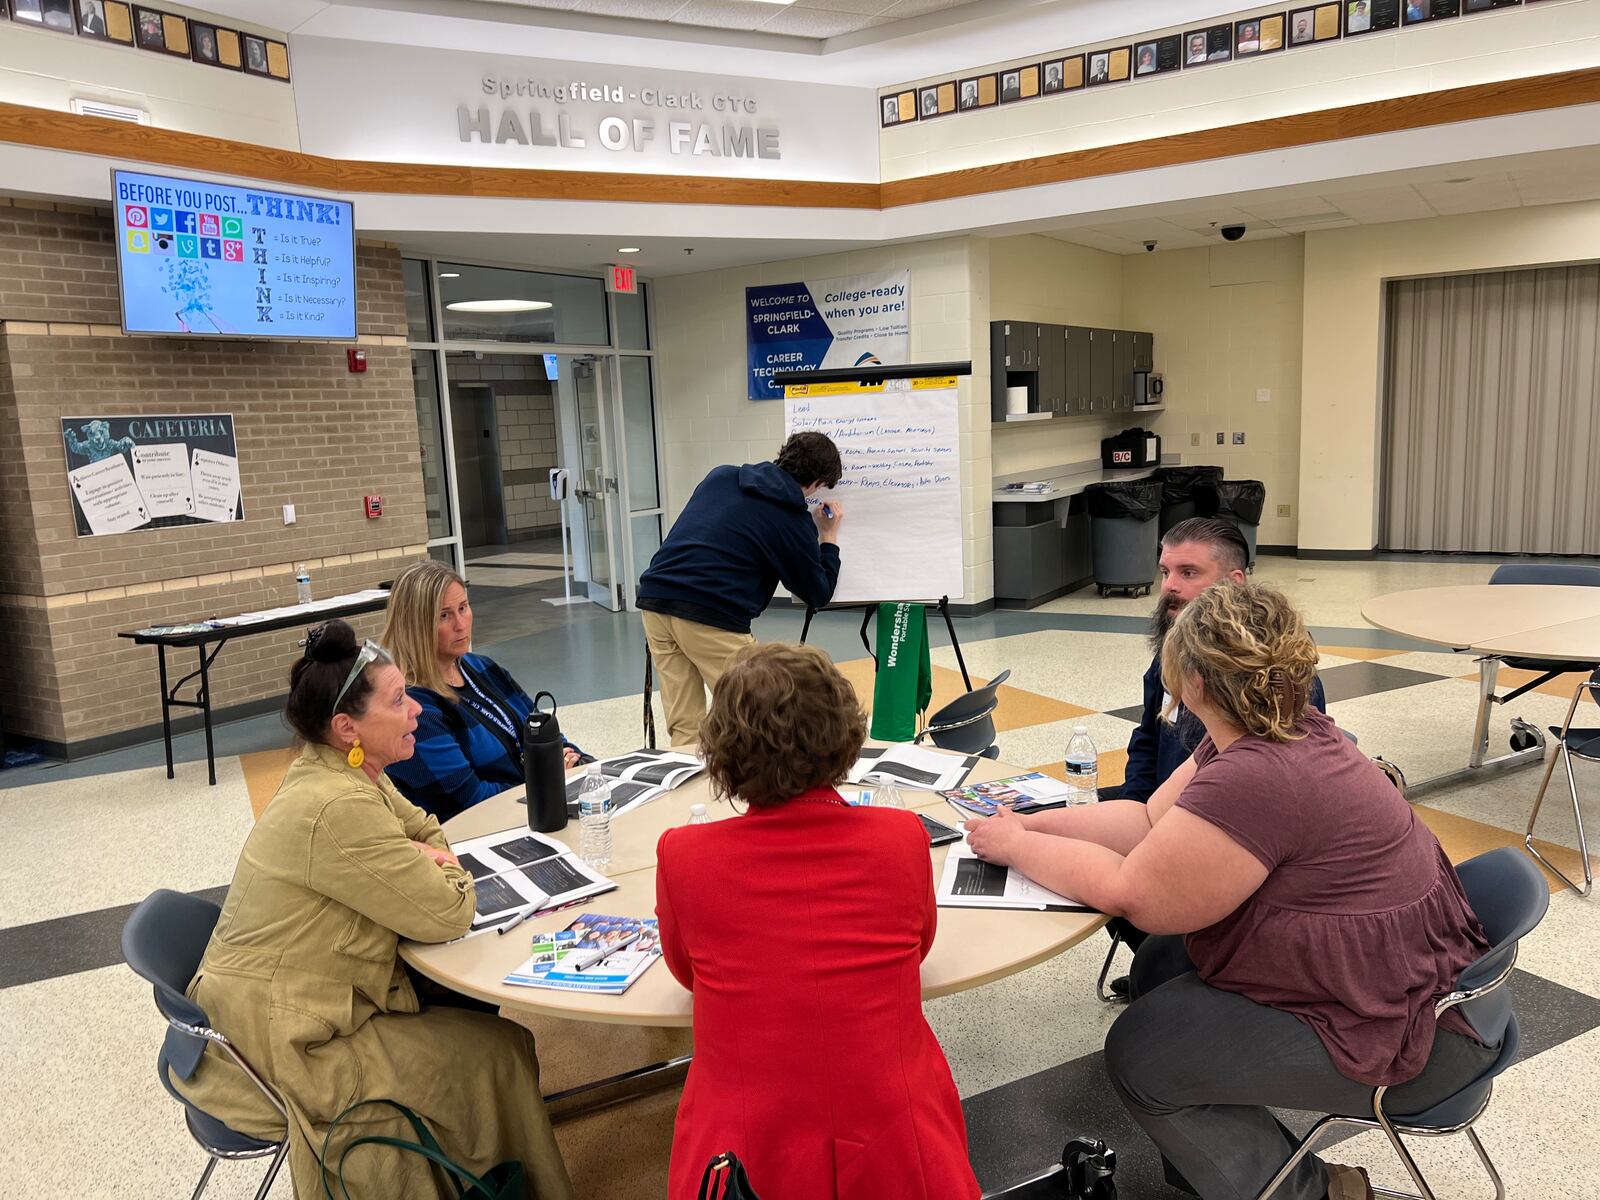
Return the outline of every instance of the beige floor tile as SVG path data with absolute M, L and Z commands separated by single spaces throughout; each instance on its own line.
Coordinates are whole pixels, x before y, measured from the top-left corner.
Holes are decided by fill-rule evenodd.
M 1142 677 L 1150 662 L 1150 650 L 1143 636 L 1111 634 L 1058 630 L 1048 630 L 979 642 L 963 648 L 970 672 L 988 678 L 1007 668 L 1011 669 L 1010 685 L 1098 713 L 1142 703 Z M 934 651 L 935 662 L 954 667 L 954 654 L 946 647 Z

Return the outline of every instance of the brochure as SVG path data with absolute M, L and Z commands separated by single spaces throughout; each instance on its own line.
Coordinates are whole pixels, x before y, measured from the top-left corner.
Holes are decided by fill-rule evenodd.
M 585 913 L 574 920 L 565 930 L 533 935 L 531 957 L 504 978 L 505 984 L 608 995 L 621 995 L 661 954 L 658 924 L 654 918 L 619 917 Z
M 524 828 L 517 828 L 462 841 L 451 848 L 474 879 L 477 910 L 469 936 L 499 927 L 525 910 L 532 914 L 616 889 L 616 884 L 593 870 L 560 841 Z
M 981 759 L 976 755 L 962 756 L 909 743 L 883 747 L 864 747 L 847 777 L 848 782 L 855 784 L 871 783 L 874 775 L 891 775 L 897 782 L 919 790 L 942 791 L 959 787 Z
M 1023 813 L 1062 806 L 1067 803 L 1069 792 L 1066 782 L 1037 771 L 1002 779 L 972 784 L 940 792 L 950 803 L 960 810 L 982 816 L 992 816 L 999 807 L 1006 807 Z
M 633 753 L 599 762 L 602 775 L 610 781 L 613 815 L 655 800 L 703 771 L 704 763 L 694 755 L 669 751 L 640 750 Z M 570 813 L 576 813 L 578 797 L 587 771 L 586 767 L 569 777 L 566 784 L 566 797 Z
M 976 857 L 967 841 L 951 845 L 936 893 L 936 903 L 943 907 L 961 907 L 1083 912 L 1095 911 L 1076 900 L 1050 891 L 1009 867 L 986 862 Z

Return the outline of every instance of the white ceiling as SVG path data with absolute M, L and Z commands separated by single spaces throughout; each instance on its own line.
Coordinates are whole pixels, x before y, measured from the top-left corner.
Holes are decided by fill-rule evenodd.
M 969 4 L 972 0 L 796 0 L 791 5 L 764 3 L 759 0 L 487 0 L 496 4 L 729 30 L 750 31 L 818 39 L 832 38 L 857 33 L 898 20 L 942 12 Z
M 1216 226 L 1245 224 L 1247 239 L 1295 235 L 1322 229 L 1569 202 L 1600 198 L 1600 146 L 1368 177 L 1345 184 L 1334 182 L 1221 196 L 1198 208 L 1192 203 L 1150 206 L 1097 223 L 1092 216 L 1075 220 L 1071 226 L 1037 229 L 1051 237 L 1118 254 L 1143 253 L 1145 241 L 1155 240 L 1160 250 L 1191 248 L 1217 243 Z

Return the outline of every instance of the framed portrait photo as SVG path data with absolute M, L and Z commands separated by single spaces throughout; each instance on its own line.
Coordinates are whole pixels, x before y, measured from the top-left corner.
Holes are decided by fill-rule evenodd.
M 1080 54 L 1057 59 L 1049 60 L 1042 64 L 1042 90 L 1045 95 L 1081 89 L 1085 84 L 1086 72 L 1084 56 Z
M 136 43 L 140 48 L 155 51 L 165 51 L 165 36 L 162 15 L 159 11 L 136 7 L 134 13 Z
M 1470 14 L 1511 7 L 1520 6 L 1523 0 L 1464 0 L 1463 12 Z
M 1034 98 L 1040 94 L 1040 77 L 1038 64 L 1030 64 L 1025 66 L 1009 68 L 1000 72 L 1000 103 L 1007 103 Z
M 1180 69 L 1182 65 L 1184 41 L 1182 35 L 1173 34 L 1150 41 L 1136 44 L 1134 50 L 1134 77 L 1154 75 Z
M 934 118 L 955 111 L 954 99 L 955 87 L 954 83 L 947 82 L 919 87 L 917 91 L 917 103 L 919 119 L 925 120 Z
M 996 105 L 998 97 L 998 76 L 994 73 L 958 81 L 957 111 L 968 111 Z
M 248 73 L 265 76 L 270 74 L 267 62 L 267 48 L 265 39 L 254 35 L 244 34 L 242 38 L 244 53 L 244 70 Z
M 70 0 L 65 5 L 59 0 L 12 0 L 10 11 L 12 19 L 19 24 L 47 28 L 70 34 L 77 33 L 77 23 Z
M 1381 31 L 1395 28 L 1399 23 L 1400 0 L 1345 0 L 1345 36 L 1354 36 L 1364 33 Z
M 1281 13 L 1242 19 L 1235 24 L 1235 39 L 1234 52 L 1236 58 L 1252 57 L 1281 50 L 1285 47 L 1285 18 Z
M 242 68 L 237 51 L 239 35 L 217 26 L 196 21 L 190 21 L 190 35 L 193 61 L 234 71 Z M 231 35 L 231 44 L 235 51 L 230 62 L 224 62 L 222 50 L 225 35 Z
M 76 0 L 75 8 L 78 34 L 84 37 L 130 45 L 134 42 L 133 23 L 131 6 L 118 0 Z
M 1222 24 L 1188 31 L 1182 35 L 1182 58 L 1185 69 L 1213 63 L 1230 61 L 1233 56 L 1233 27 L 1229 24 Z
M 1427 22 L 1453 18 L 1460 14 L 1460 0 L 1404 0 L 1401 7 L 1401 19 L 1403 24 L 1408 26 Z
M 915 90 L 907 90 L 882 97 L 880 101 L 882 127 L 886 128 L 914 121 L 918 118 L 917 97 Z M 250 37 L 246 34 L 247 55 Z
M 1341 35 L 1341 16 L 1339 3 L 1325 3 L 1292 10 L 1288 17 L 1288 45 L 1295 47 L 1339 39 Z

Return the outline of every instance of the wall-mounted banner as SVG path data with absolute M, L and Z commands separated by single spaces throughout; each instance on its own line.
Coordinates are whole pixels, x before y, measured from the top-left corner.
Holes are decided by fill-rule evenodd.
M 783 389 L 771 383 L 777 372 L 905 364 L 909 351 L 909 269 L 866 275 L 746 288 L 747 326 L 748 395 L 751 400 L 783 399 Z
M 140 530 L 243 520 L 243 512 L 233 416 L 226 414 L 60 418 L 77 536 L 94 536 Z

